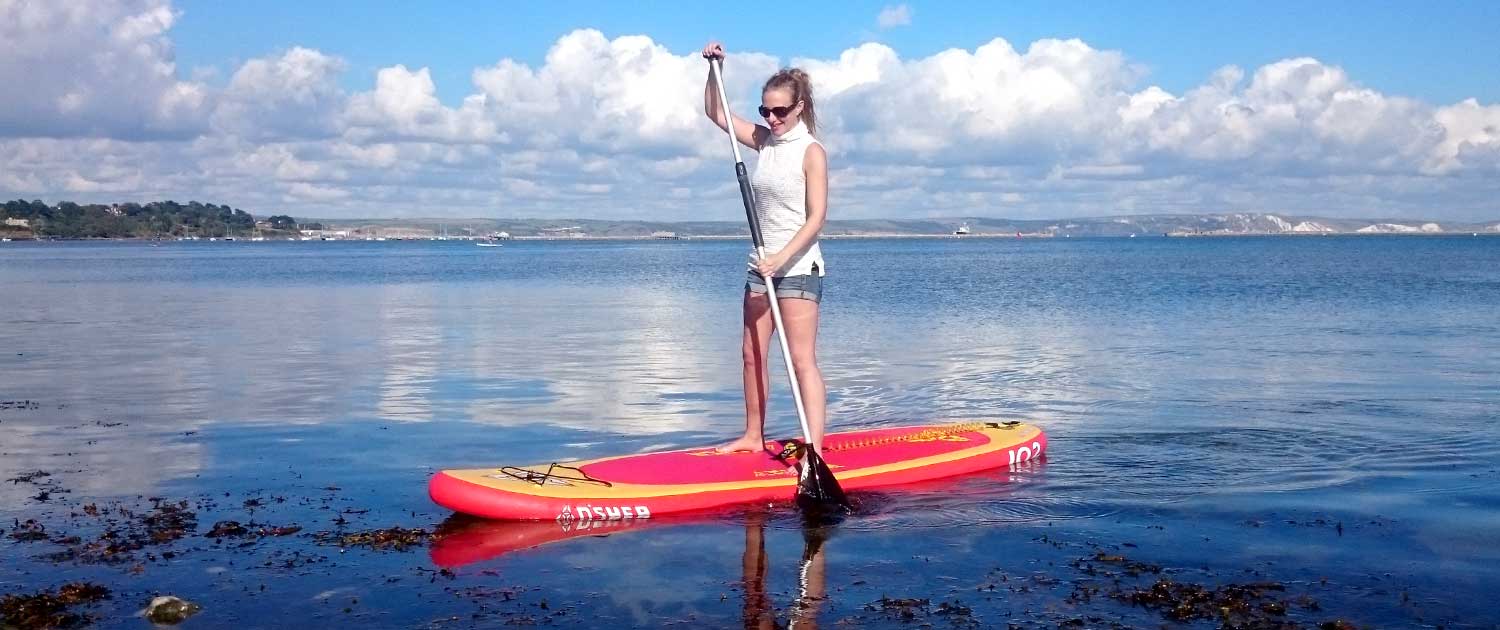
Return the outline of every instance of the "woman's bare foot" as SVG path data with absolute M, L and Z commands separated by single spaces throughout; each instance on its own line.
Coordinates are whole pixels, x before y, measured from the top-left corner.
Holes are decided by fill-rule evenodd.
M 763 438 L 746 435 L 733 442 L 727 444 L 716 448 L 715 451 L 721 453 L 744 452 L 763 450 L 765 447 Z

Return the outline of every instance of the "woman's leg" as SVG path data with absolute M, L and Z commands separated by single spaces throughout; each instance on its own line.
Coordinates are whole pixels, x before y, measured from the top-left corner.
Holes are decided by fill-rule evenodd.
M 770 385 L 767 361 L 773 324 L 767 294 L 746 291 L 744 295 L 743 310 L 744 319 L 742 347 L 746 420 L 744 433 L 742 437 L 717 449 L 726 452 L 760 450 L 764 448 L 764 428 L 766 404 Z
M 816 359 L 816 340 L 819 318 L 819 303 L 815 300 L 795 298 L 780 298 L 778 301 L 789 348 L 807 418 L 810 434 L 807 438 L 815 448 L 821 451 L 826 425 L 826 388 Z

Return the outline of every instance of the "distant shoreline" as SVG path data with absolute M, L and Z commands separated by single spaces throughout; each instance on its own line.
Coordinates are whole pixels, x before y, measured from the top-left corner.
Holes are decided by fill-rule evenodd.
M 280 215 L 259 218 L 245 211 L 222 205 L 168 202 L 80 205 L 65 201 L 51 207 L 38 201 L 14 200 L 0 206 L 0 239 L 112 239 L 155 240 L 184 238 L 238 240 L 423 240 L 512 239 L 558 240 L 743 239 L 749 234 L 742 220 L 662 220 L 641 219 L 425 217 L 321 219 Z M 823 238 L 1030 238 L 1252 236 L 1346 234 L 1422 235 L 1500 233 L 1500 219 L 1486 221 L 1413 218 L 1342 218 L 1262 212 L 1229 212 L 1184 214 L 1135 214 L 1092 217 L 1037 219 L 970 216 L 829 219 L 823 226 Z
M 1 243 L 69 242 L 136 242 L 149 243 L 228 242 L 232 243 L 297 242 L 399 242 L 412 241 L 435 242 L 508 242 L 528 241 L 557 242 L 612 241 L 693 241 L 748 240 L 749 234 L 735 235 L 697 235 L 666 238 L 662 237 L 628 235 L 606 236 L 581 235 L 577 236 L 515 236 L 499 239 L 471 237 L 433 237 L 359 238 L 339 237 L 306 240 L 293 238 L 268 238 L 254 242 L 247 238 L 188 239 L 137 237 L 5 237 Z M 1280 232 L 1128 234 L 1096 235 L 1078 235 L 1079 239 L 1116 239 L 1145 238 L 1151 239 L 1204 238 L 1234 238 L 1243 237 L 1266 238 L 1282 237 L 1297 238 L 1320 237 L 1431 237 L 1442 238 L 1465 237 L 1500 237 L 1500 232 L 1448 232 Z M 1032 234 L 972 234 L 961 235 L 939 234 L 872 233 L 868 234 L 826 234 L 819 237 L 824 240 L 926 239 L 935 240 L 1070 240 L 1074 235 Z

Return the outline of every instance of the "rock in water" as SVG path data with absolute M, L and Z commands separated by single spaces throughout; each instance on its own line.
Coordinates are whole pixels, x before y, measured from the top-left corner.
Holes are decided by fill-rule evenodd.
M 153 599 L 145 612 L 146 618 L 157 624 L 174 625 L 201 611 L 201 606 L 181 599 L 174 596 L 160 596 Z

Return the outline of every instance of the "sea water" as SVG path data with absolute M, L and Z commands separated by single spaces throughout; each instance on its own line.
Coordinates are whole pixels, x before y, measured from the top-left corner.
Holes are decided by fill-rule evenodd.
M 109 587 L 111 599 L 74 608 L 100 627 L 139 627 L 132 615 L 156 594 L 174 594 L 205 606 L 194 622 L 207 627 L 279 627 L 302 624 L 468 627 L 522 623 L 653 627 L 761 624 L 972 627 L 1155 627 L 1168 622 L 1218 628 L 1218 617 L 1178 617 L 1150 596 L 1186 598 L 1184 587 L 1224 599 L 1253 587 L 1255 613 L 1309 627 L 1342 619 L 1359 627 L 1494 628 L 1500 618 L 1490 596 L 1500 579 L 1500 237 L 1389 237 L 825 240 L 828 269 L 818 345 L 833 430 L 1001 417 L 1039 424 L 1051 439 L 1046 459 L 1026 466 L 857 496 L 860 510 L 831 528 L 807 529 L 790 505 L 752 506 L 542 536 L 551 543 L 510 551 L 527 529 L 458 520 L 426 499 L 425 481 L 436 469 L 559 461 L 725 442 L 741 430 L 740 310 L 747 245 L 737 241 L 509 241 L 497 249 L 460 242 L 7 243 L 0 247 L 0 477 L 0 594 L 30 594 L 85 580 Z M 794 435 L 798 425 L 777 363 L 769 434 Z M 411 546 L 369 546 L 348 535 L 397 527 L 416 532 Z M 465 533 L 462 564 L 443 564 L 436 534 Z M 251 534 L 207 536 L 228 520 Z M 134 544 L 107 546 L 156 527 Z

